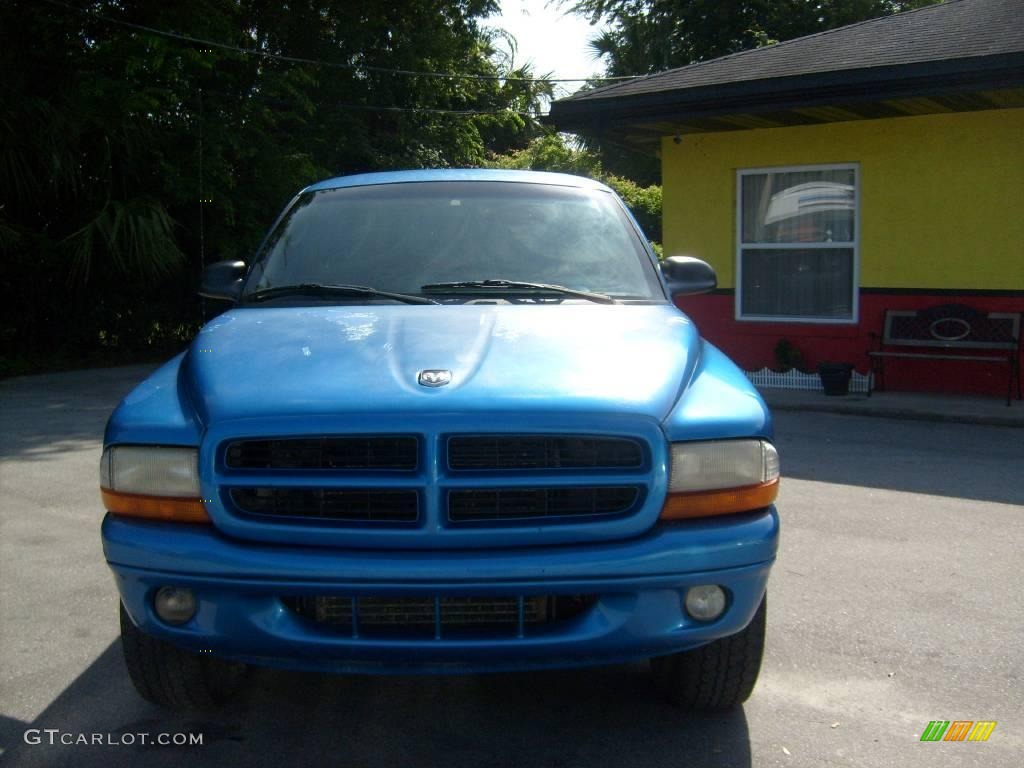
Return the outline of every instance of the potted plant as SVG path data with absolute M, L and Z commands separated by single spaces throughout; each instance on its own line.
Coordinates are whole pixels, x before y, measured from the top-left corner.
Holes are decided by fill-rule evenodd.
M 840 396 L 847 395 L 854 365 L 849 363 L 824 361 L 818 365 L 818 371 L 826 396 Z
M 805 372 L 804 365 L 804 359 L 802 351 L 794 344 L 787 339 L 784 338 L 779 340 L 774 349 L 774 353 L 777 369 L 778 371 L 784 373 L 794 369 L 800 372 Z

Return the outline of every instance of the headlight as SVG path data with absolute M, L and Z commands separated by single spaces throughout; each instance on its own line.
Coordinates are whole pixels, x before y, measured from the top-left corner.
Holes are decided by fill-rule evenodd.
M 767 482 L 779 479 L 779 455 L 773 445 L 762 440 L 726 440 L 688 443 L 676 443 L 671 446 L 671 469 L 670 492 L 682 492 L 739 487 Z
M 129 446 L 117 446 L 106 449 L 101 460 L 101 486 L 106 489 L 126 493 L 176 497 L 199 496 L 198 452 L 192 448 Z
M 779 456 L 773 445 L 764 440 L 747 439 L 741 440 L 706 441 L 687 443 L 675 443 L 670 446 L 671 472 L 668 495 L 661 516 L 664 520 L 735 513 L 762 508 L 772 503 L 777 495 L 779 476 Z
M 210 522 L 202 503 L 198 470 L 198 451 L 193 448 L 153 446 L 114 446 L 105 450 L 101 458 L 100 473 L 101 494 L 105 505 L 110 512 L 121 515 L 187 522 Z

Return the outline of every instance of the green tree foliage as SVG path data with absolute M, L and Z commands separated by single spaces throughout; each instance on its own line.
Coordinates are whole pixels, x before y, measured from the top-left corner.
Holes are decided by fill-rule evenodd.
M 609 24 L 610 28 L 590 41 L 593 52 L 605 59 L 609 76 L 648 74 L 838 27 L 864 20 L 933 4 L 938 0 L 565 0 L 562 4 L 593 21 Z
M 662 189 L 660 185 L 654 185 L 642 186 L 636 182 L 618 175 L 606 174 L 602 180 L 619 195 L 630 209 L 640 225 L 649 238 L 656 243 L 660 243 L 662 238 L 661 228 L 662 208 Z
M 525 148 L 491 158 L 487 165 L 494 168 L 546 171 L 578 175 L 596 179 L 600 177 L 602 172 L 600 160 L 597 154 L 572 144 L 563 134 L 550 132 L 533 140 Z
M 605 171 L 599 154 L 569 140 L 562 134 L 552 132 L 535 139 L 525 148 L 492 158 L 488 163 L 489 167 L 512 169 L 548 171 L 580 175 L 599 180 L 615 190 L 629 208 L 645 233 L 655 243 L 660 243 L 661 235 L 662 191 L 659 185 L 643 185 L 624 177 Z
M 0 341 L 4 357 L 41 357 L 61 350 L 82 353 L 105 345 L 125 349 L 186 339 L 201 317 L 194 293 L 204 261 L 250 257 L 274 215 L 298 188 L 323 177 L 369 170 L 480 165 L 492 153 L 522 149 L 541 129 L 530 116 L 551 92 L 550 83 L 515 81 L 532 73 L 502 62 L 495 36 L 478 23 L 497 10 L 497 0 L 312 0 L 288 5 L 257 0 L 184 0 L 170 5 L 133 0 L 13 0 L 0 6 L 0 255 L 2 259 Z M 155 34 L 140 27 L 171 31 L 268 55 L 253 55 Z M 410 76 L 393 70 L 480 75 L 485 79 Z M 274 56 L 298 57 L 334 65 L 289 62 Z

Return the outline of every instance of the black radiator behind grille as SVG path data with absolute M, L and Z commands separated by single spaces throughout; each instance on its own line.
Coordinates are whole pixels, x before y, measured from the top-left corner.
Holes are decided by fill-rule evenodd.
M 586 487 L 582 488 L 537 488 L 456 490 L 448 493 L 448 517 L 451 522 L 474 522 L 495 520 L 595 516 L 613 515 L 625 512 L 634 506 L 639 494 L 639 489 L 635 487 Z
M 355 489 L 319 489 L 268 487 L 235 488 L 229 493 L 234 504 L 240 511 L 248 514 L 290 518 L 311 518 L 346 521 L 389 522 L 416 522 L 418 515 L 418 493 L 413 490 Z
M 407 598 L 365 597 L 359 599 L 357 607 L 359 624 L 363 626 L 433 626 L 435 622 L 434 598 Z M 453 626 L 500 624 L 515 624 L 518 619 L 518 606 L 516 597 L 500 598 L 448 597 L 439 600 L 440 617 L 442 624 Z M 318 622 L 345 626 L 351 624 L 353 600 L 346 598 L 324 597 L 315 600 L 315 617 Z M 543 598 L 531 598 L 524 602 L 524 620 L 532 624 L 542 619 Z
M 622 469 L 637 468 L 643 465 L 643 449 L 637 441 L 626 438 L 574 436 L 514 435 L 492 435 L 488 436 L 456 436 L 448 440 L 448 465 L 453 470 L 568 469 Z
M 235 441 L 228 446 L 225 459 L 227 467 L 234 469 L 283 469 L 416 470 L 418 462 L 418 442 L 415 436 L 348 436 L 340 437 L 296 438 Z
M 353 634 L 383 634 L 424 633 L 440 638 L 446 633 L 462 631 L 487 632 L 513 637 L 526 628 L 552 624 L 578 616 L 596 602 L 596 596 L 492 596 L 439 597 L 365 596 L 361 597 L 326 595 L 283 599 L 284 603 L 295 613 L 320 625 Z

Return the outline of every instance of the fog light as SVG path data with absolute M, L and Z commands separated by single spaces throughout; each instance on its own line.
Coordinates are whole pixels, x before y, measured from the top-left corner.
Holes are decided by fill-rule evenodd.
M 196 612 L 196 600 L 191 590 L 183 588 L 171 587 L 162 587 L 156 594 L 154 601 L 155 610 L 160 619 L 169 624 L 180 625 L 189 621 Z
M 717 618 L 724 612 L 726 605 L 726 596 L 722 588 L 716 585 L 701 585 L 690 588 L 687 592 L 685 598 L 685 609 L 692 617 L 702 621 L 709 621 Z

